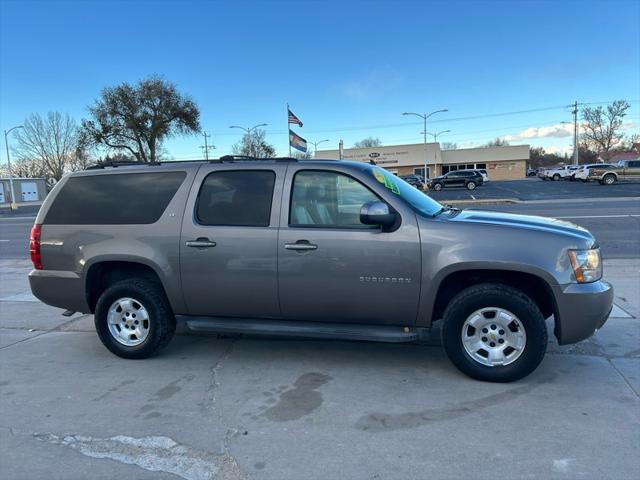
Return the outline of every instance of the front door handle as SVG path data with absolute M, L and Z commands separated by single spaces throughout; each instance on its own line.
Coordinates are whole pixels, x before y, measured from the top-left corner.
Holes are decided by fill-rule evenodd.
M 216 246 L 216 242 L 210 241 L 208 238 L 204 237 L 200 237 L 195 240 L 190 241 L 186 241 L 186 246 L 190 247 L 199 248 L 209 248 L 214 247 Z
M 305 240 L 300 240 L 295 243 L 289 243 L 284 245 L 285 249 L 289 250 L 302 251 L 306 251 L 315 250 L 319 247 L 315 244 L 312 244 Z

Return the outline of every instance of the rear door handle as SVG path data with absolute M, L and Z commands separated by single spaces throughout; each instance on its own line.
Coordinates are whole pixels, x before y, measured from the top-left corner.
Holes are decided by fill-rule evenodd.
M 190 247 L 199 248 L 209 248 L 214 247 L 216 246 L 216 242 L 211 241 L 207 238 L 205 237 L 201 237 L 197 239 L 190 241 L 186 241 L 186 246 Z
M 298 242 L 285 244 L 285 249 L 289 250 L 302 251 L 306 251 L 315 250 L 319 247 L 316 244 L 312 244 L 305 240 L 299 240 Z

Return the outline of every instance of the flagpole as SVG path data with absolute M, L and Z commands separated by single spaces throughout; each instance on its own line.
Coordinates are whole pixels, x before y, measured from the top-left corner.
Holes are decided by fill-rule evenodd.
M 289 129 L 290 129 L 289 122 L 289 105 L 287 102 L 287 139 L 289 147 L 289 157 L 291 157 L 292 156 L 291 151 L 291 143 Z

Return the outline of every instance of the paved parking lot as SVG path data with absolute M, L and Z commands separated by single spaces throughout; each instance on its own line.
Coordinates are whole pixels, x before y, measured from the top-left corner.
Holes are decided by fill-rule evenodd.
M 181 332 L 158 358 L 131 362 L 111 355 L 98 341 L 90 315 L 60 316 L 61 310 L 38 303 L 29 293 L 26 275 L 30 268 L 24 239 L 34 218 L 25 213 L 0 219 L 0 250 L 0 470 L 3 478 L 254 479 L 315 478 L 391 479 L 410 478 L 546 478 L 626 479 L 640 476 L 640 266 L 640 206 L 632 196 L 626 200 L 595 199 L 591 201 L 482 206 L 490 209 L 566 217 L 591 229 L 603 244 L 606 278 L 614 284 L 617 304 L 607 324 L 594 337 L 577 345 L 562 347 L 550 338 L 549 353 L 538 370 L 522 381 L 504 386 L 468 380 L 448 362 L 440 347 L 437 327 L 430 340 L 420 345 L 406 345 L 235 337 L 195 336 Z
M 635 197 L 640 197 L 640 183 L 618 183 L 611 186 L 604 186 L 594 182 L 585 183 L 578 181 L 544 181 L 536 177 L 532 177 L 520 180 L 504 181 L 490 181 L 472 191 L 466 189 L 462 187 L 446 188 L 438 192 L 432 191 L 428 194 L 438 201 L 457 200 L 490 199 L 512 199 L 524 201 L 533 200 L 567 199 L 578 198 Z

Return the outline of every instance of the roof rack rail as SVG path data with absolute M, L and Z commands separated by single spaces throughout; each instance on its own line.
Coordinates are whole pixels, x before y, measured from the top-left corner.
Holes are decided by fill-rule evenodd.
M 160 162 L 151 162 L 129 161 L 109 161 L 107 162 L 100 162 L 94 165 L 89 166 L 84 169 L 86 170 L 103 169 L 109 167 L 116 168 L 122 166 L 130 166 L 139 165 L 143 166 L 144 165 L 153 166 L 160 165 Z
M 210 163 L 234 162 L 239 161 L 265 161 L 288 162 L 297 162 L 298 159 L 290 157 L 270 157 L 262 158 L 250 156 L 240 155 L 224 155 L 218 159 L 214 159 L 210 160 Z

